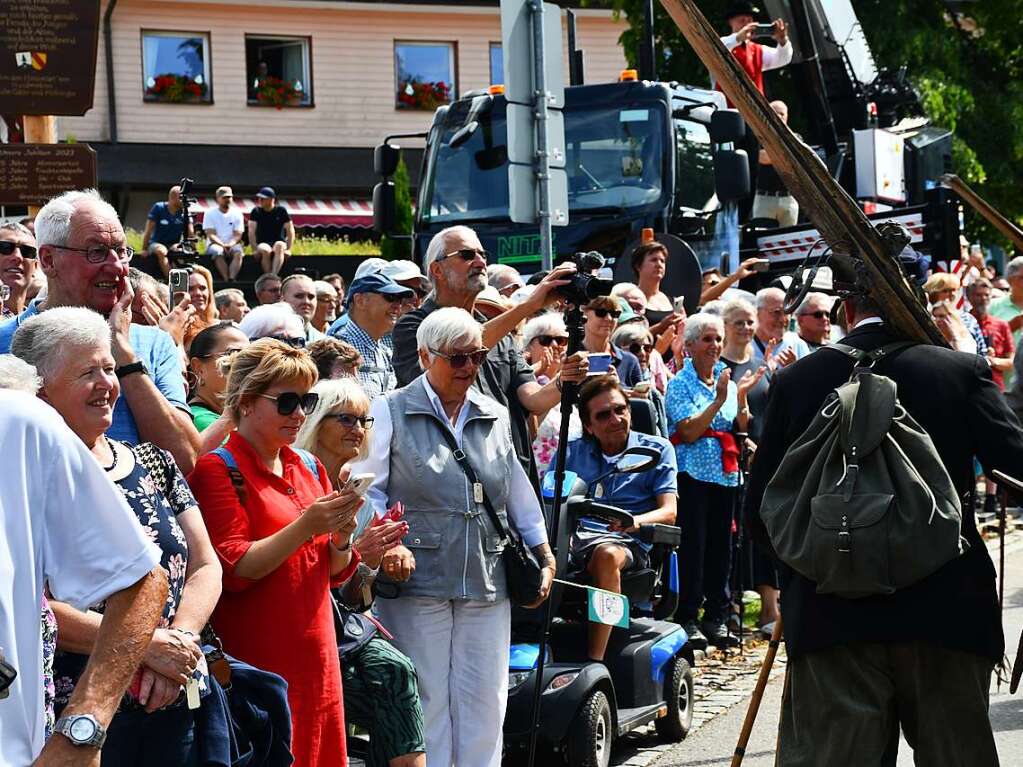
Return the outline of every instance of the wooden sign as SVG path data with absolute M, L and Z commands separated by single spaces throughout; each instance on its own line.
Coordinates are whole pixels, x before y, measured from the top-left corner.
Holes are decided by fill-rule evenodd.
M 40 2 L 29 0 L 0 0 L 0 91 L 5 114 L 83 116 L 93 105 L 100 12 L 100 0 L 47 0 Z
M 97 187 L 96 154 L 87 144 L 0 144 L 0 205 L 17 205 L 42 206 L 51 198 L 66 191 Z

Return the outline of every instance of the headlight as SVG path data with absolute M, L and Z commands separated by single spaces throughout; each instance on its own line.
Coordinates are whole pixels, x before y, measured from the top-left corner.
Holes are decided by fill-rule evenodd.
M 515 689 L 526 681 L 531 675 L 533 671 L 511 671 L 509 674 L 509 691 Z
M 547 687 L 543 692 L 544 695 L 555 692 L 568 685 L 578 677 L 579 673 L 578 671 L 561 674 L 555 677 L 554 677 Z

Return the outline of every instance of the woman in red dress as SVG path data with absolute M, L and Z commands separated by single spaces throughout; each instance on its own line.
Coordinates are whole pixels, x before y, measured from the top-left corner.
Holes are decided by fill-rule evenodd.
M 309 392 L 317 377 L 315 365 L 306 353 L 274 340 L 265 338 L 232 355 L 224 408 L 237 425 L 225 447 L 201 457 L 189 479 L 224 571 L 224 592 L 211 620 L 228 653 L 252 665 L 281 675 L 289 683 L 288 696 L 292 717 L 292 749 L 297 767 L 343 767 L 347 764 L 340 673 L 329 588 L 351 577 L 359 558 L 350 546 L 356 512 L 363 502 L 351 491 L 335 492 L 323 466 L 309 455 L 304 456 L 289 448 L 317 397 Z M 315 476 L 306 462 L 314 461 Z

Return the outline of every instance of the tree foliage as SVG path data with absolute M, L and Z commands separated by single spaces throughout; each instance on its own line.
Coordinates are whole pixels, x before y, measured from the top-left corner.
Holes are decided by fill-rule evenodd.
M 414 218 L 409 173 L 403 157 L 399 162 L 393 178 L 395 189 L 395 206 L 396 210 L 394 234 L 411 235 L 413 228 Z M 395 238 L 386 235 L 381 238 L 380 245 L 381 256 L 388 261 L 403 259 L 407 260 L 411 258 L 411 237 Z
M 953 17 L 941 0 L 851 0 L 879 68 L 896 69 L 904 64 L 931 122 L 954 131 L 953 169 L 1004 214 L 1018 222 L 1023 221 L 1023 81 L 1023 40 L 1014 26 L 1023 15 L 1023 0 L 987 0 L 983 2 L 951 4 L 963 10 Z M 655 2 L 655 35 L 659 78 L 703 86 L 710 82 L 708 72 L 659 3 Z M 613 0 L 614 11 L 624 14 L 629 24 L 620 39 L 631 65 L 637 64 L 645 0 Z M 798 95 L 785 71 L 766 73 L 767 94 L 789 101 L 793 127 L 799 131 L 804 124 Z M 724 12 L 729 0 L 699 0 L 698 5 L 716 29 L 725 32 Z M 983 228 L 983 222 L 973 215 L 967 227 L 976 234 Z

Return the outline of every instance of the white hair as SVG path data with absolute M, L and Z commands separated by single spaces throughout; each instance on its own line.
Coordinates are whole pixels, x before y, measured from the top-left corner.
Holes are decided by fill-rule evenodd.
M 313 284 L 315 292 L 318 298 L 321 297 L 326 296 L 337 299 L 337 290 L 329 283 L 322 280 L 314 280 Z
M 824 305 L 829 312 L 832 304 L 828 295 L 820 292 L 809 292 L 805 297 L 796 310 L 796 316 L 800 315 L 813 305 L 813 303 L 818 302 Z
M 488 265 L 487 270 L 488 281 L 493 287 L 499 291 L 512 284 L 519 285 L 525 285 L 524 281 L 520 273 L 515 268 L 505 264 L 496 263 Z
M 556 312 L 545 312 L 533 318 L 526 322 L 521 333 L 522 347 L 526 347 L 537 337 L 543 335 L 563 335 L 568 332 L 562 315 Z
M 773 298 L 779 301 L 784 301 L 785 296 L 785 292 L 776 287 L 766 287 L 758 291 L 755 296 L 755 306 L 758 311 L 766 307 L 768 300 Z
M 621 327 L 616 330 L 612 337 L 612 343 L 621 348 L 626 348 L 634 342 L 642 342 L 648 339 L 652 339 L 652 335 L 649 330 L 648 326 L 642 323 L 630 322 Z
M 724 302 L 720 300 L 712 300 L 703 305 L 699 309 L 700 312 L 719 316 L 723 316 Z
M 1017 256 L 1008 262 L 1005 269 L 1005 278 L 1008 279 L 1016 276 L 1021 272 L 1023 272 L 1023 256 Z
M 217 309 L 221 310 L 230 304 L 232 299 L 244 299 L 244 294 L 242 290 L 235 288 L 224 288 L 214 293 L 214 301 Z
M 733 314 L 738 311 L 746 311 L 755 316 L 756 311 L 754 305 L 744 298 L 734 298 L 725 303 L 720 313 L 723 318 L 727 319 Z
M 447 240 L 449 236 L 456 234 L 469 234 L 475 237 L 475 232 L 469 227 L 462 225 L 455 225 L 441 230 L 432 237 L 428 245 L 424 258 L 424 271 L 427 277 L 432 281 L 431 266 L 433 262 L 443 257 L 447 246 Z
M 299 431 L 293 446 L 316 454 L 318 446 L 318 436 L 321 425 L 327 416 L 338 407 L 355 408 L 368 415 L 371 402 L 357 378 L 339 378 L 319 381 L 311 390 L 319 395 L 319 400 L 313 410 L 306 414 L 306 419 Z M 371 436 L 367 432 L 355 461 L 367 458 Z
M 57 307 L 35 315 L 25 320 L 14 334 L 11 345 L 11 353 L 34 366 L 43 379 L 47 379 L 54 374 L 66 354 L 82 348 L 109 348 L 111 333 L 107 320 L 93 310 L 82 307 Z
M 723 338 L 724 332 L 724 328 L 722 318 L 718 315 L 701 311 L 686 320 L 683 336 L 684 343 L 689 344 L 694 342 L 699 339 L 708 327 L 712 326 L 717 328 Z
M 42 207 L 35 218 L 36 241 L 39 246 L 48 245 L 62 246 L 67 244 L 73 215 L 80 204 L 84 202 L 91 202 L 112 220 L 120 221 L 116 210 L 102 198 L 96 189 L 86 189 L 65 192 L 53 198 Z
M 0 359 L 0 389 L 15 390 L 35 395 L 38 391 L 42 384 L 42 380 L 38 374 L 35 367 L 16 356 L 12 354 L 1 354 Z
M 283 334 L 293 337 L 304 336 L 305 332 L 304 322 L 286 302 L 260 305 L 252 309 L 239 323 L 239 329 L 253 341 L 268 336 Z
M 0 231 L 12 231 L 34 239 L 34 236 L 31 231 L 25 225 L 15 221 L 10 221 L 0 224 Z
M 423 321 L 416 332 L 417 349 L 421 352 L 425 351 L 433 356 L 433 350 L 446 352 L 457 346 L 473 346 L 480 347 L 482 343 L 482 329 L 479 323 L 464 309 L 453 307 L 445 307 L 432 312 Z

